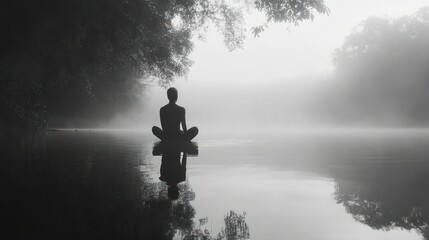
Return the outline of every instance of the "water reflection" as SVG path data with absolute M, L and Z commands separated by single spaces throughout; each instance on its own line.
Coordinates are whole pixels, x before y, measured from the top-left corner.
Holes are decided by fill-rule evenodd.
M 180 186 L 181 196 L 175 201 L 170 201 L 167 197 L 165 186 L 160 182 L 151 180 L 151 174 L 142 174 L 139 167 L 147 163 L 148 149 L 141 146 L 146 144 L 136 136 L 121 136 L 104 133 L 42 133 L 23 136 L 19 134 L 1 135 L 1 149 L 2 153 L 0 183 L 1 194 L 0 203 L 1 239 L 171 239 L 179 232 L 192 232 L 195 211 L 190 202 L 195 198 L 195 194 L 186 182 Z
M 156 156 L 162 155 L 160 171 L 160 175 L 159 179 L 167 184 L 168 188 L 168 195 L 169 199 L 174 200 L 178 199 L 179 195 L 179 190 L 177 184 L 186 180 L 186 170 L 187 158 L 188 154 L 196 156 L 198 155 L 198 144 L 191 142 L 167 142 L 165 141 L 156 143 L 153 148 L 153 155 Z
M 198 155 L 198 146 L 192 143 L 179 145 L 158 143 L 151 149 L 152 141 L 141 134 L 97 132 L 71 132 L 65 132 L 24 134 L 20 133 L 0 133 L 0 186 L 1 192 L 0 205 L 0 239 L 160 239 L 171 240 L 179 236 L 183 239 L 248 239 L 249 233 L 244 215 L 232 211 L 225 216 L 225 228 L 213 238 L 211 232 L 195 226 L 194 220 L 196 212 L 191 203 L 195 198 L 195 193 L 186 179 L 186 158 Z M 158 159 L 153 159 L 151 155 L 162 155 L 160 170 L 161 177 L 153 167 L 157 165 Z
M 153 137 L 127 132 L 79 132 L 33 133 L 29 135 L 0 133 L 0 182 L 1 196 L 0 201 L 1 239 L 43 238 L 54 239 L 176 239 L 246 239 L 250 237 L 247 220 L 250 225 L 253 239 L 279 239 L 286 233 L 288 238 L 301 239 L 337 239 L 352 234 L 355 238 L 382 239 L 408 239 L 422 236 L 428 239 L 429 179 L 426 175 L 429 171 L 429 133 L 417 136 L 373 137 L 348 135 L 327 137 L 310 136 L 302 138 L 283 136 L 268 141 L 259 135 L 252 140 L 239 139 L 232 144 L 215 144 L 199 141 L 200 153 L 196 145 L 153 145 Z M 248 211 L 248 215 L 238 212 L 229 209 Z M 190 157 L 198 155 L 198 162 Z M 310 223 L 314 231 L 307 231 Z M 409 233 L 397 229 L 414 230 Z
M 181 142 L 173 141 L 171 142 L 165 141 L 155 143 L 152 152 L 154 156 L 162 156 L 160 170 L 160 180 L 166 183 L 168 187 L 168 196 L 170 200 L 177 200 L 179 197 L 179 191 L 178 184 L 186 181 L 186 168 L 188 156 L 198 156 L 198 144 L 195 142 Z M 181 239 L 188 240 L 242 240 L 249 239 L 250 235 L 248 226 L 245 219 L 245 213 L 239 214 L 232 210 L 230 210 L 224 218 L 224 226 L 218 234 L 213 236 L 213 232 L 207 229 L 206 225 L 209 221 L 207 217 L 199 220 L 199 226 L 190 228 L 185 231 L 180 231 Z
M 354 169 L 341 169 L 347 173 L 341 173 L 342 176 L 349 175 L 347 178 L 339 177 L 335 179 L 336 187 L 334 197 L 337 203 L 343 205 L 347 213 L 351 214 L 356 221 L 369 226 L 374 229 L 387 231 L 395 229 L 416 230 L 426 239 L 429 239 L 429 181 L 427 174 L 429 167 L 427 164 L 418 164 L 412 163 L 413 158 L 408 160 L 412 161 L 404 161 L 404 164 L 386 164 L 382 167 L 371 164 L 365 164 L 366 166 L 355 167 Z
M 160 172 L 161 172 L 160 180 L 166 182 L 168 186 L 168 195 L 169 199 L 174 200 L 178 199 L 179 193 L 177 184 L 186 180 L 186 164 L 187 154 L 185 153 L 183 154 L 182 163 L 180 160 L 180 152 L 177 152 L 177 156 L 175 152 L 170 154 L 165 153 L 163 156 L 162 161 Z
M 183 240 L 245 240 L 250 238 L 249 228 L 246 222 L 245 218 L 246 214 L 245 212 L 241 214 L 234 211 L 230 210 L 224 218 L 224 227 L 222 227 L 220 232 L 216 235 L 212 237 L 211 231 L 206 228 L 208 222 L 208 218 L 199 219 L 199 227 L 194 229 L 192 232 L 187 235 L 183 236 Z

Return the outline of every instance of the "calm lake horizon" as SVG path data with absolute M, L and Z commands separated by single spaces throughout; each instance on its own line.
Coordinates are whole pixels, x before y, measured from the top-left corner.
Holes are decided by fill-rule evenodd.
M 188 153 L 185 164 L 181 153 L 180 173 L 184 180 L 177 181 L 178 199 L 171 199 L 169 184 L 161 174 L 177 174 L 172 170 L 165 171 L 165 160 L 154 148 L 159 141 L 149 131 L 80 129 L 28 133 L 4 132 L 0 134 L 2 157 L 0 162 L 2 198 L 0 216 L 5 223 L 2 235 L 7 239 L 38 238 L 94 239 L 103 238 L 144 239 L 196 239 L 204 237 L 232 239 L 429 239 L 429 129 L 314 129 L 272 132 L 254 131 L 201 131 L 194 141 L 197 151 Z

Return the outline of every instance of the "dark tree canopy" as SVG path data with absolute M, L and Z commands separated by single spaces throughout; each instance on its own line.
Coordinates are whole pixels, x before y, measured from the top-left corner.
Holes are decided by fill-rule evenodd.
M 429 7 L 420 9 L 417 13 L 410 16 L 405 16 L 393 19 L 389 18 L 371 17 L 361 23 L 352 34 L 347 37 L 343 46 L 336 51 L 334 59 L 336 66 L 336 77 L 339 83 L 336 89 L 342 96 L 339 101 L 340 107 L 336 109 L 337 113 L 343 113 L 348 119 L 366 119 L 372 122 L 377 121 L 384 123 L 388 122 L 395 124 L 410 123 L 416 125 L 426 124 L 429 120 L 429 111 L 427 107 L 429 103 Z
M 163 86 L 168 85 L 175 77 L 185 75 L 192 62 L 187 58 L 192 50 L 192 37 L 200 33 L 212 22 L 224 36 L 226 46 L 230 51 L 241 46 L 244 40 L 243 8 L 218 0 L 102 0 L 51 0 L 27 1 L 5 0 L 0 2 L 0 25 L 3 36 L 0 40 L 0 77 L 1 113 L 0 126 L 14 126 L 28 128 L 42 128 L 48 124 L 63 123 L 62 119 L 106 119 L 119 109 L 126 109 L 141 102 L 141 98 L 148 81 L 152 80 Z M 253 4 L 256 9 L 266 14 L 267 22 L 297 22 L 307 19 L 313 19 L 313 12 L 327 13 L 323 0 L 305 0 L 301 1 L 289 0 L 258 0 Z M 262 28 L 255 27 L 254 32 L 260 32 Z

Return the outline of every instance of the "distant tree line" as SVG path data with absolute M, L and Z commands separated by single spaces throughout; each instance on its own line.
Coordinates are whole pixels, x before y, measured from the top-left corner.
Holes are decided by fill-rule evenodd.
M 332 115 L 344 122 L 362 121 L 373 123 L 399 125 L 403 124 L 410 125 L 426 125 L 429 121 L 429 13 L 429 7 L 424 7 L 412 15 L 395 18 L 381 17 L 370 17 L 357 26 L 352 33 L 345 40 L 344 44 L 334 53 L 335 73 L 335 85 L 327 95 L 331 100 L 329 108 Z
M 215 0 L 62 0 L 19 1 L 5 0 L 0 2 L 0 28 L 2 32 L 0 43 L 0 126 L 36 129 L 63 124 L 65 120 L 102 120 L 140 103 L 149 80 L 163 86 L 168 85 L 175 77 L 185 75 L 191 64 L 189 57 L 193 45 L 192 41 L 194 36 L 204 33 L 204 29 L 211 24 L 217 27 L 223 35 L 226 47 L 231 50 L 241 46 L 244 40 L 243 13 L 246 4 L 265 14 L 267 23 L 252 29 L 254 35 L 259 35 L 266 27 L 269 22 L 290 22 L 296 24 L 303 20 L 314 18 L 314 13 L 328 13 L 323 0 L 257 0 L 251 3 L 245 0 L 232 5 L 229 1 Z

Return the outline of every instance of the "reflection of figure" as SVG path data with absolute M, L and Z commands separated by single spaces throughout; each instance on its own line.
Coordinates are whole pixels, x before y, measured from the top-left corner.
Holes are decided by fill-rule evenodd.
M 177 184 L 186 180 L 186 168 L 187 154 L 183 152 L 182 162 L 181 159 L 181 152 L 169 152 L 163 154 L 160 172 L 161 175 L 159 179 L 167 183 L 168 189 L 168 197 L 173 200 L 178 199 L 179 194 Z
M 168 189 L 168 195 L 169 199 L 174 200 L 178 199 L 179 193 L 177 184 L 186 180 L 186 166 L 188 154 L 194 155 L 198 155 L 198 147 L 194 143 L 188 142 L 184 144 L 177 142 L 161 142 L 154 145 L 153 151 L 153 155 L 162 155 L 161 166 L 160 171 L 160 175 L 159 179 L 167 183 Z
M 154 126 L 152 129 L 153 134 L 162 140 L 184 140 L 189 141 L 195 137 L 198 133 L 198 128 L 194 127 L 187 129 L 185 114 L 185 108 L 177 105 L 176 103 L 178 96 L 178 91 L 174 88 L 170 88 L 167 90 L 167 94 L 169 101 L 169 103 L 160 109 L 160 118 L 161 122 L 162 130 L 158 127 Z M 180 124 L 182 127 L 183 132 L 180 129 Z

